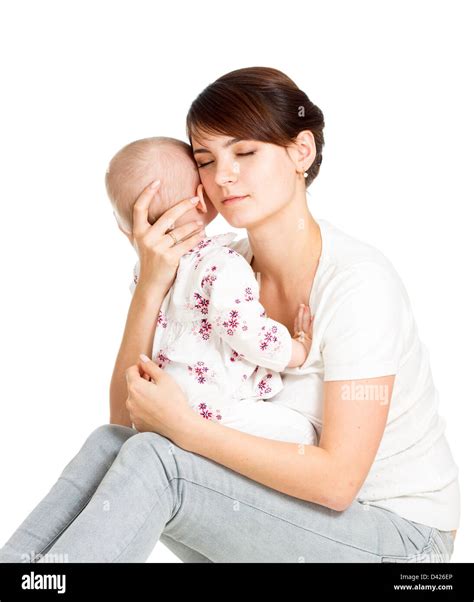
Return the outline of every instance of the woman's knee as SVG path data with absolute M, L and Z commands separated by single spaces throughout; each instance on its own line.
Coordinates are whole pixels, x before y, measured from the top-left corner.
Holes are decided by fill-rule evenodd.
M 158 433 L 148 431 L 144 432 L 138 432 L 134 430 L 134 436 L 128 439 L 123 445 L 123 450 L 163 450 L 165 451 L 174 449 L 174 445 L 172 441 Z M 170 450 L 168 453 L 172 453 Z
M 120 450 L 120 456 L 130 458 L 135 465 L 139 463 L 144 465 L 149 461 L 163 465 L 167 474 L 175 475 L 176 456 L 179 451 L 183 451 L 170 440 L 164 436 L 154 432 L 140 432 L 129 438 L 122 446 Z
M 128 439 L 137 434 L 136 430 L 126 426 L 114 424 L 103 424 L 92 431 L 86 440 L 86 444 L 91 445 L 99 445 L 104 448 L 118 451 Z

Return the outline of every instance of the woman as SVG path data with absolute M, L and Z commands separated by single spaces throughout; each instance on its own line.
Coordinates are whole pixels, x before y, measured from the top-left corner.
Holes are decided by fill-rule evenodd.
M 406 291 L 391 264 L 379 251 L 346 234 L 324 220 L 315 221 L 307 207 L 306 188 L 318 174 L 322 159 L 324 117 L 321 112 L 285 74 L 270 68 L 251 68 L 228 73 L 206 88 L 192 104 L 187 117 L 188 133 L 205 191 L 215 207 L 232 226 L 247 229 L 248 238 L 235 244 L 260 277 L 260 300 L 268 315 L 291 329 L 298 304 L 308 304 L 315 315 L 311 353 L 302 368 L 285 371 L 285 392 L 293 396 L 295 407 L 311 418 L 320 435 L 320 446 L 303 446 L 249 435 L 203 419 L 190 409 L 178 384 L 152 361 L 136 362 L 140 351 L 150 355 L 157 312 L 174 276 L 180 256 L 187 250 L 167 236 L 167 225 L 191 206 L 186 199 L 150 226 L 146 212 L 155 191 L 147 187 L 135 204 L 133 235 L 141 267 L 111 385 L 111 424 L 95 429 L 49 493 L 0 550 L 0 561 L 14 561 L 31 549 L 31 561 L 43 562 L 42 554 L 66 555 L 69 562 L 144 562 L 159 539 L 185 562 L 449 562 L 459 518 L 458 472 L 444 435 L 444 421 L 437 415 L 437 395 L 433 385 L 426 349 L 419 340 Z

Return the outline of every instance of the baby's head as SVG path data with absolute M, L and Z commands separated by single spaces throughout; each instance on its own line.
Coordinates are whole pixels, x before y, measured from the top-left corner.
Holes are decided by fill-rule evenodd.
M 200 200 L 196 207 L 187 212 L 174 222 L 175 227 L 197 220 L 204 221 L 204 227 L 214 219 L 217 213 L 212 204 L 205 196 L 201 186 L 198 191 L 200 180 L 190 145 L 180 140 L 166 137 L 153 137 L 135 141 L 120 149 L 110 161 L 105 178 L 107 193 L 113 207 L 118 226 L 132 244 L 133 205 L 144 188 L 156 179 L 161 180 L 159 192 L 152 201 L 148 213 L 148 220 L 151 225 L 168 209 L 184 199 L 199 195 Z

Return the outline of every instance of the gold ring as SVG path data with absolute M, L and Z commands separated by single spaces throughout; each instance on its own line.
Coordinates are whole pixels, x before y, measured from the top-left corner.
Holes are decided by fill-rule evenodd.
M 167 235 L 168 235 L 172 238 L 174 242 L 174 243 L 173 247 L 174 246 L 178 244 L 178 241 L 175 236 L 172 232 L 168 232 Z

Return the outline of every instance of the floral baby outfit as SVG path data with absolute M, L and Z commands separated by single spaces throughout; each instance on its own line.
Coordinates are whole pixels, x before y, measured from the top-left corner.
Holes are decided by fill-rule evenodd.
M 259 436 L 305 443 L 314 443 L 315 430 L 309 421 L 293 409 L 265 402 L 284 389 L 279 373 L 289 364 L 292 350 L 291 336 L 285 326 L 267 317 L 259 299 L 259 288 L 255 275 L 247 261 L 233 249 L 225 246 L 237 236 L 233 232 L 206 238 L 181 258 L 175 281 L 164 300 L 157 318 L 151 358 L 164 370 L 173 376 L 185 393 L 191 407 L 203 417 Z M 139 261 L 134 267 L 134 281 L 130 288 L 132 293 L 139 277 Z

